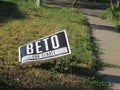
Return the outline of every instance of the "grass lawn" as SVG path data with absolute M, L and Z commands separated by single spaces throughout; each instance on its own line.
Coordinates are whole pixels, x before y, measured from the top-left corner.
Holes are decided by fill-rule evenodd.
M 98 49 L 97 48 L 91 40 L 91 32 L 88 26 L 87 19 L 83 16 L 76 10 L 72 8 L 64 8 L 55 6 L 45 5 L 42 7 L 37 8 L 35 5 L 35 2 L 31 1 L 17 0 L 3 0 L 5 1 L 0 1 L 0 89 L 2 90 L 8 89 L 13 90 L 28 89 L 51 90 L 108 90 L 107 87 L 109 84 L 96 76 L 95 71 L 100 67 L 101 63 L 98 58 L 96 53 L 98 53 Z M 50 60 L 45 61 L 41 61 L 24 64 L 21 67 L 18 61 L 18 47 L 22 45 L 45 36 L 56 32 L 61 30 L 66 30 L 67 32 L 72 54 L 67 56 Z

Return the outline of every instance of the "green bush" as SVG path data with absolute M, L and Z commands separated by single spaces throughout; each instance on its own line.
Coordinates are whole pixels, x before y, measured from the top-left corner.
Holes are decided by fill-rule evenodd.
M 115 19 L 120 19 L 120 13 L 116 7 L 114 6 L 112 10 L 112 8 L 108 8 L 106 9 L 104 14 L 103 17 L 103 18 L 112 19 L 110 20 Z
M 106 12 L 101 16 L 101 18 L 106 19 L 112 20 L 113 24 L 114 23 L 120 33 L 120 11 L 118 11 L 118 9 L 114 6 L 112 10 L 112 8 L 108 8 L 104 11 Z
M 94 89 L 92 90 L 101 90 L 102 87 L 102 90 L 112 90 L 110 88 L 106 88 L 106 87 L 110 87 L 112 85 L 108 82 L 104 81 L 99 77 L 93 76 L 95 77 L 91 77 L 87 80 L 89 80 L 89 82 L 86 82 L 91 86 L 93 87 L 90 87 Z

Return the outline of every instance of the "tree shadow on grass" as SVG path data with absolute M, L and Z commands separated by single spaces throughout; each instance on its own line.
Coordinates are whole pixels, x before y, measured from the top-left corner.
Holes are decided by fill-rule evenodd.
M 61 70 L 60 71 L 58 70 L 59 71 L 55 70 L 56 71 L 60 73 L 70 74 L 78 76 L 84 76 L 88 77 L 93 75 L 95 72 L 94 70 L 86 67 L 83 67 L 75 65 L 71 65 L 67 68 L 69 68 L 67 71 L 63 72 L 61 72 Z M 51 70 L 51 68 L 55 68 L 56 64 L 54 63 L 51 64 L 50 62 L 47 62 L 43 63 L 39 65 L 33 65 L 33 68 L 41 68 L 47 70 Z M 62 69 L 63 68 L 58 67 L 60 68 L 58 69 Z
M 0 1 L 0 23 L 4 22 L 15 19 L 21 19 L 25 17 L 21 11 L 20 11 L 15 3 L 8 1 Z
M 22 86 L 21 84 L 21 86 L 16 84 L 17 85 L 8 85 L 4 83 L 5 84 L 0 85 L 0 90 L 89 90 L 86 88 L 80 87 L 80 84 L 78 84 L 75 88 L 75 85 L 71 84 L 64 84 L 66 85 L 62 84 L 64 85 L 57 84 L 53 82 L 54 83 L 45 83 L 47 84 L 43 86 L 41 85 L 37 86 L 38 84 L 36 86 L 36 87 L 31 88 Z M 41 83 L 40 81 L 39 85 Z M 43 81 L 43 83 L 44 83 L 44 82 Z
M 70 65 L 66 66 L 68 67 L 68 69 L 64 71 L 63 68 L 67 68 L 65 67 L 61 64 L 62 65 L 56 64 L 54 61 L 52 62 L 47 61 L 42 63 L 36 64 L 31 64 L 29 65 L 27 64 L 20 67 L 22 69 L 28 68 L 26 69 L 30 68 L 41 69 L 53 72 L 56 72 L 66 74 L 71 74 L 77 76 L 83 76 L 87 77 L 92 76 L 95 74 L 95 69 L 90 68 L 88 67 L 80 66 L 79 64 L 77 65 Z M 56 68 L 57 65 L 57 70 Z
M 33 73 L 29 73 L 34 67 L 34 71 L 36 69 L 42 70 L 40 68 L 48 69 L 48 67 L 47 66 L 50 65 L 49 62 L 47 63 L 45 63 L 41 65 L 37 65 L 31 67 L 25 68 L 20 68 L 16 70 L 20 71 L 18 70 L 22 71 L 20 70 L 24 71 L 20 73 L 18 72 L 12 73 L 8 72 L 1 75 L 1 78 L 3 75 L 5 79 L 1 79 L 0 77 L 0 90 L 88 90 L 88 87 L 84 87 L 86 86 L 84 84 L 80 82 L 75 82 L 71 80 L 73 80 L 75 79 L 69 80 L 71 77 L 66 77 L 66 76 L 65 74 L 65 78 L 68 78 L 65 81 L 60 77 L 59 76 L 54 74 L 53 72 L 53 74 L 49 74 L 43 73 L 39 74 L 39 76 L 37 76 Z M 43 65 L 47 65 L 44 67 L 42 65 Z M 38 70 L 36 73 L 39 72 Z M 42 77 L 40 76 L 43 75 Z
M 95 84 L 93 83 L 92 85 L 92 82 L 95 82 L 93 81 L 98 79 L 92 79 L 92 78 L 94 74 L 94 73 L 91 69 L 78 66 L 74 65 L 76 66 L 71 66 L 69 70 L 70 71 L 66 73 L 62 73 L 58 72 L 57 74 L 64 74 L 65 76 L 64 78 L 58 76 L 58 75 L 55 74 L 57 73 L 49 74 L 49 78 L 48 75 L 46 78 L 46 73 L 42 72 L 44 73 L 39 74 L 39 76 L 35 76 L 35 74 L 34 73 L 30 73 L 30 71 L 34 69 L 34 70 L 37 69 L 36 73 L 40 71 L 37 70 L 45 69 L 43 70 L 50 70 L 52 64 L 50 62 L 46 62 L 44 63 L 43 63 L 39 65 L 33 65 L 29 67 L 27 67 L 27 64 L 25 67 L 21 68 L 20 69 L 20 73 L 11 73 L 11 74 L 7 72 L 5 75 L 4 73 L 1 77 L 4 75 L 6 76 L 6 77 L 5 77 L 7 81 L 1 81 L 0 79 L 0 90 L 29 90 L 27 89 L 32 90 L 108 90 L 106 89 L 102 89 L 98 87 L 102 87 L 98 85 L 100 84 Z M 74 79 L 71 78 L 71 76 L 69 77 L 65 77 L 68 75 L 72 75 L 83 77 L 89 78 L 88 79 L 88 81 L 81 81 L 82 79 L 81 80 L 80 78 L 80 82 L 76 81 L 74 83 Z M 23 72 L 21 72 L 22 69 Z M 11 79 L 9 77 L 10 75 Z M 63 79 L 64 79 L 66 80 L 64 81 Z M 27 75 L 24 74 L 26 73 Z M 7 76 L 8 78 L 6 78 Z M 19 72 L 19 69 L 18 70 Z M 44 76 L 41 76 L 42 75 Z
M 108 88 L 109 84 L 106 82 L 104 82 L 105 81 L 101 78 L 103 77 L 100 77 L 97 75 L 95 70 L 91 68 L 86 67 L 82 66 L 84 67 L 76 65 L 75 65 L 70 65 L 68 71 L 66 72 L 61 72 L 57 71 L 58 73 L 62 73 L 68 75 L 73 75 L 74 76 L 87 78 L 87 80 L 82 82 L 86 82 L 85 83 L 86 87 L 90 87 L 91 89 L 89 90 L 102 90 L 100 89 L 104 90 L 108 90 L 109 86 Z M 36 69 L 41 68 L 46 70 L 50 70 L 51 67 L 54 67 L 54 64 L 51 64 L 50 62 L 47 62 L 43 63 L 40 65 L 36 65 L 32 67 L 34 68 L 38 68 Z M 100 83 L 102 82 L 107 85 L 105 87 L 103 84 L 104 88 L 103 86 L 102 88 L 102 84 L 97 84 Z M 94 83 L 94 82 L 98 82 L 99 83 Z M 79 89 L 82 90 L 86 90 L 84 89 Z M 76 88 L 73 89 L 78 90 Z M 80 85 L 81 87 L 81 84 L 77 84 Z M 83 81 L 79 81 L 81 82 Z

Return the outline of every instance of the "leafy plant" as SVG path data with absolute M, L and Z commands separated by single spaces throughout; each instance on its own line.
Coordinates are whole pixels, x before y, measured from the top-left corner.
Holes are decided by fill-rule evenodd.
M 93 76 L 95 77 L 90 77 L 88 80 L 90 81 L 87 81 L 87 84 L 93 87 L 90 87 L 94 89 L 92 90 L 101 90 L 102 87 L 102 90 L 112 90 L 110 89 L 111 85 L 109 82 L 104 81 L 99 77 Z
M 117 7 L 118 6 L 112 5 L 112 7 L 106 9 L 104 15 L 103 13 L 103 18 L 112 19 L 118 19 L 119 21 L 120 17 L 120 13 Z

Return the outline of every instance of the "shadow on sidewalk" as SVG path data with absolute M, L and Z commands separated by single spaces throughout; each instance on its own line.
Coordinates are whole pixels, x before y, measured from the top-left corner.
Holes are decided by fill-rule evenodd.
M 93 29 L 96 29 L 109 31 L 119 33 L 119 32 L 116 27 L 107 26 L 103 25 L 100 25 L 90 24 Z
M 120 76 L 107 74 L 99 73 L 97 74 L 102 77 L 103 77 L 103 79 L 109 82 L 113 83 L 120 84 Z
M 108 77 L 104 79 L 108 81 L 110 82 L 115 83 L 116 83 L 120 84 L 120 76 L 108 75 L 106 73 L 105 77 Z

